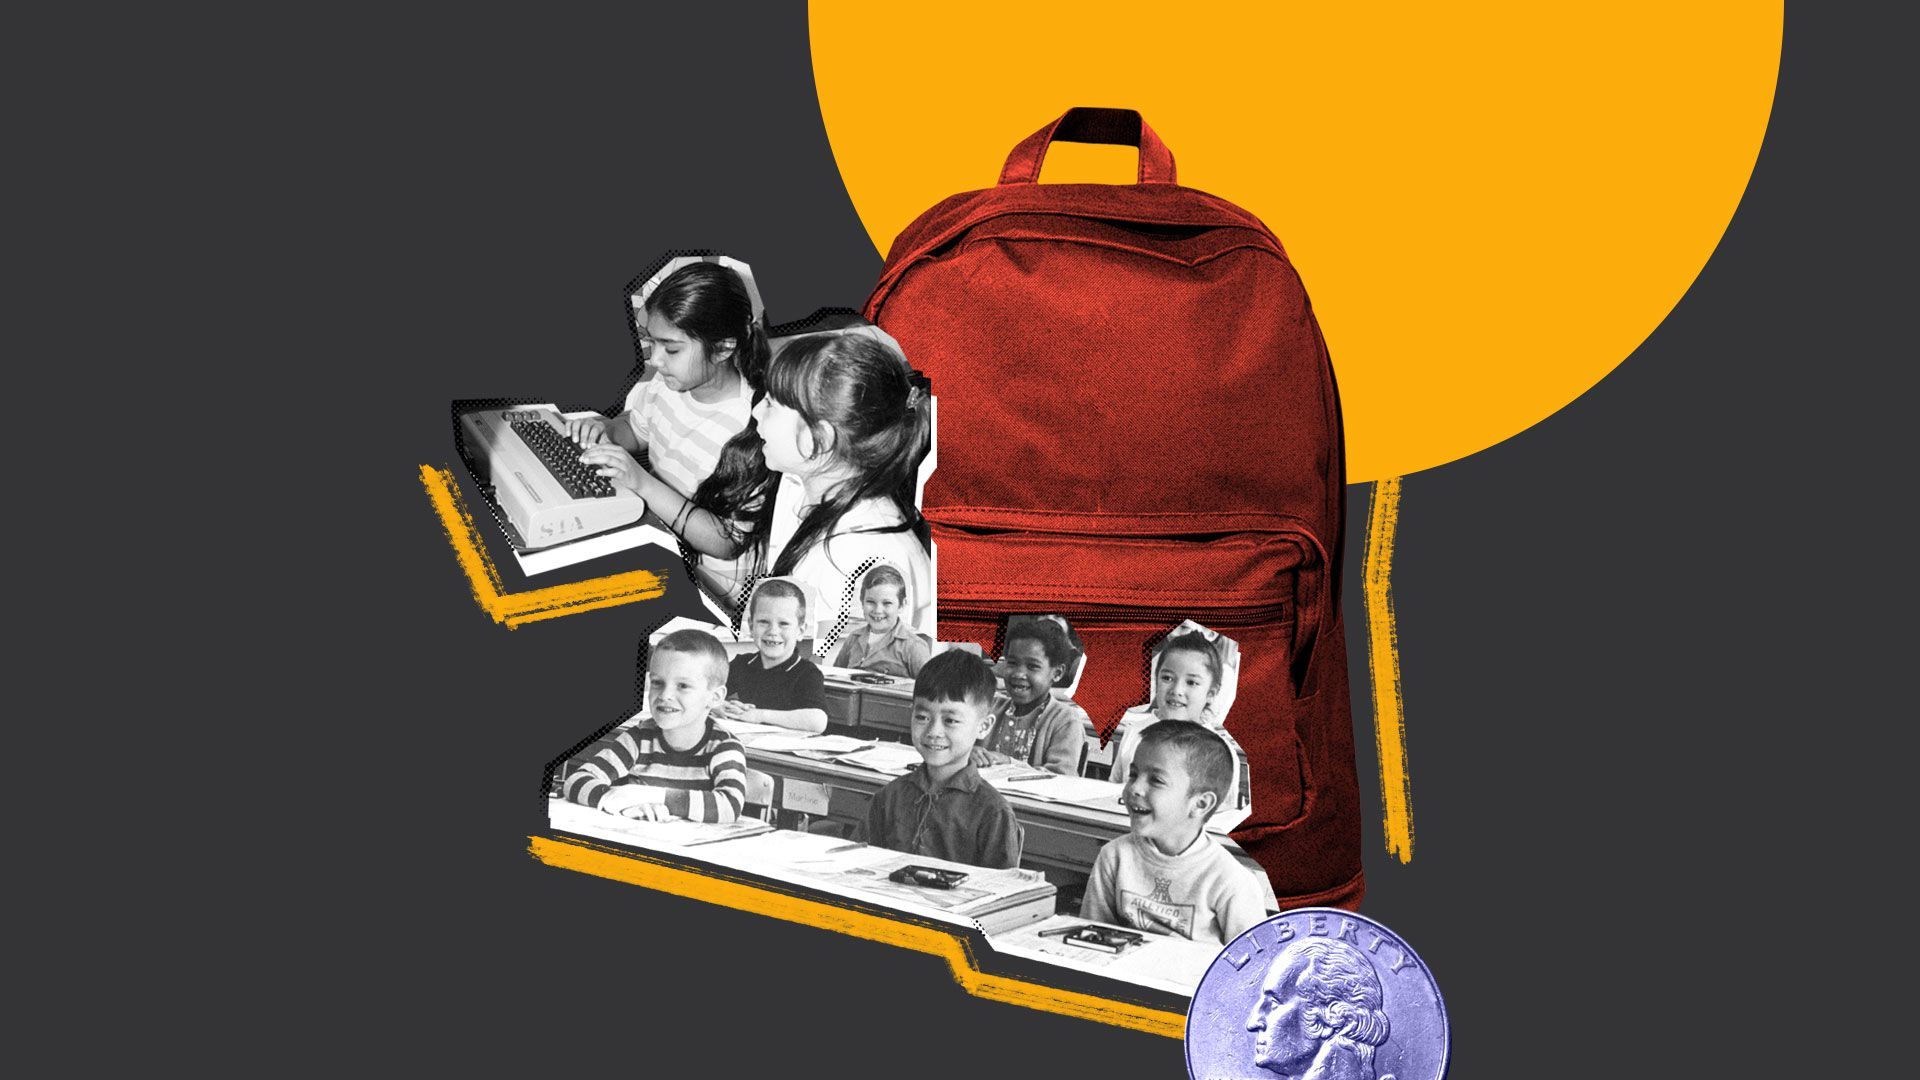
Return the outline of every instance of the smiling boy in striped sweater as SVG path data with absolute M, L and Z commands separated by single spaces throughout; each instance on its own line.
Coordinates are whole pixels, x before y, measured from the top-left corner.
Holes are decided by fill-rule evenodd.
M 679 817 L 708 822 L 734 821 L 745 801 L 746 760 L 741 744 L 709 718 L 710 709 L 725 698 L 729 659 L 717 639 L 702 630 L 686 629 L 667 635 L 652 647 L 648 667 L 648 717 L 612 732 L 589 748 L 584 759 L 566 776 L 561 790 L 567 800 L 609 813 L 650 820 Z

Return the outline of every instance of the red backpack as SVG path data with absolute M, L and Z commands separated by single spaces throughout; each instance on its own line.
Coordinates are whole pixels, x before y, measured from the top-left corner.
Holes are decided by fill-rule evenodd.
M 1256 217 L 1219 198 L 1176 185 L 1173 156 L 1134 110 L 1076 108 L 1016 146 L 994 188 L 954 195 L 925 212 L 896 239 L 864 313 L 898 340 L 913 364 L 931 376 L 938 403 L 937 466 L 923 494 L 937 555 L 939 637 L 992 647 L 1005 614 L 1048 611 L 1069 617 L 1088 657 L 1075 697 L 1105 736 L 1128 707 L 1147 701 L 1151 645 L 1187 617 L 1240 643 L 1240 682 L 1226 722 L 1252 763 L 1252 814 L 1233 837 L 1267 869 L 1283 906 L 1357 904 L 1363 892 L 1357 783 L 1340 596 L 1345 469 L 1338 401 L 1327 351 L 1303 287 L 1281 244 Z M 1054 140 L 1137 146 L 1138 184 L 1037 184 L 1043 157 Z

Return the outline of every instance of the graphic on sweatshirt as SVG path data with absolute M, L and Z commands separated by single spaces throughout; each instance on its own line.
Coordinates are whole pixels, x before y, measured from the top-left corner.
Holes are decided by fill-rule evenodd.
M 1143 894 L 1124 888 L 1120 889 L 1120 908 L 1129 924 L 1139 929 L 1191 938 L 1194 923 L 1195 905 L 1176 902 L 1171 895 L 1171 878 L 1157 875 L 1151 893 Z

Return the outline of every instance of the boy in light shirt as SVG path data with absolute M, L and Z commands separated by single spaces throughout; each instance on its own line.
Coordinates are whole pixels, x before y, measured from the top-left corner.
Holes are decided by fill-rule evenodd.
M 1101 847 L 1084 893 L 1081 917 L 1222 946 L 1267 916 L 1268 891 L 1254 874 L 1236 861 L 1204 827 L 1223 797 L 1234 768 L 1233 755 L 1217 733 L 1189 721 L 1162 720 L 1143 731 L 1120 800 L 1129 813 L 1130 832 Z

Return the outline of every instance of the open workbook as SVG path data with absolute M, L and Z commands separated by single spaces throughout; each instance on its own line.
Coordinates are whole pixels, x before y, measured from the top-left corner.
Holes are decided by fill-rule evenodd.
M 638 822 L 553 798 L 549 804 L 549 822 L 555 829 L 591 838 L 632 845 L 671 855 L 677 854 L 843 897 L 954 922 L 972 922 L 991 935 L 1049 918 L 1054 914 L 1056 887 L 1037 871 L 1022 869 L 987 869 L 873 846 L 833 836 L 774 829 L 759 820 L 722 826 L 680 821 Z M 949 872 L 945 885 L 917 884 L 909 867 Z

